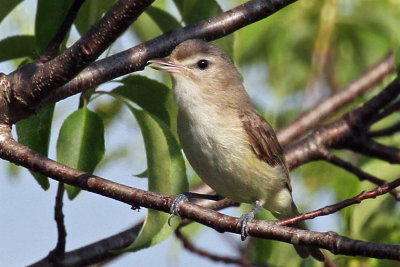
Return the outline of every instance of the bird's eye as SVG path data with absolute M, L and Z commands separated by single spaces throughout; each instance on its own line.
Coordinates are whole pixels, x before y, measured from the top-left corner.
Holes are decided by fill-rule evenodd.
M 203 70 L 207 68 L 209 64 L 209 62 L 207 61 L 208 60 L 202 59 L 198 61 L 197 64 L 198 67 Z

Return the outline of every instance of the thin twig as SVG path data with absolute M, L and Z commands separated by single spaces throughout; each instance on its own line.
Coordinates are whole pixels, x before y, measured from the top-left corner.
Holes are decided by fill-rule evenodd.
M 383 59 L 369 69 L 354 81 L 338 92 L 311 108 L 309 110 L 287 126 L 278 131 L 277 136 L 279 141 L 282 146 L 285 146 L 311 129 L 330 115 L 335 114 L 339 109 L 348 104 L 361 95 L 379 83 L 389 74 L 394 72 L 395 68 L 393 60 L 394 60 L 394 54 L 392 51 Z
M 353 110 L 347 113 L 340 119 L 329 124 L 319 127 L 306 137 L 293 144 L 285 148 L 285 157 L 289 167 L 291 170 L 305 163 L 321 159 L 321 151 L 332 149 L 348 149 L 374 157 L 377 157 L 390 162 L 400 162 L 400 157 L 398 149 L 391 147 L 387 147 L 375 142 L 366 135 L 372 122 L 373 116 L 400 94 L 400 84 L 396 78 L 383 90 L 367 102 Z
M 87 264 L 92 264 L 112 260 L 120 254 L 115 254 L 114 251 L 126 248 L 135 241 L 143 225 L 143 221 L 142 221 L 127 230 L 103 239 L 103 240 L 96 242 L 69 252 L 66 252 L 62 260 L 58 261 L 59 266 L 87 266 Z M 195 203 L 209 209 L 218 210 L 237 205 L 237 204 L 230 200 L 226 199 L 219 201 L 196 201 Z M 195 192 L 212 193 L 212 191 L 208 186 L 200 185 L 193 189 Z M 47 257 L 37 262 L 32 266 L 45 266 L 50 260 L 48 256 Z M 179 226 L 180 228 L 194 221 L 187 219 L 183 219 Z
M 355 175 L 362 181 L 365 180 L 369 181 L 377 185 L 382 185 L 387 184 L 387 181 L 381 179 L 365 172 L 358 168 L 334 155 L 327 151 L 326 151 L 322 153 L 322 158 L 327 161 L 354 174 Z M 396 190 L 397 189 L 393 189 L 389 191 L 396 199 L 396 200 L 400 200 L 400 191 Z
M 393 125 L 386 128 L 381 129 L 377 130 L 370 131 L 368 134 L 368 136 L 372 138 L 377 137 L 389 136 L 399 132 L 400 130 L 400 122 L 398 122 L 394 124 Z
M 74 250 L 66 253 L 63 259 L 57 262 L 59 264 L 56 266 L 72 266 L 76 267 L 81 266 L 86 266 L 110 259 L 120 255 L 115 253 L 115 251 L 126 248 L 136 239 L 143 225 L 143 222 L 140 222 L 127 230 L 91 244 Z M 51 262 L 49 257 L 45 257 L 45 258 L 29 266 L 31 267 L 50 266 Z
M 349 139 L 346 144 L 347 148 L 359 153 L 366 155 L 370 157 L 381 159 L 390 163 L 395 164 L 400 163 L 400 149 L 391 146 L 387 146 L 377 142 L 371 138 L 354 138 L 351 143 Z
M 229 264 L 237 264 L 243 266 L 250 266 L 254 265 L 250 263 L 247 259 L 243 258 L 237 258 L 225 256 L 221 256 L 196 247 L 189 239 L 184 236 L 179 228 L 175 231 L 175 233 L 176 237 L 181 240 L 182 244 L 183 244 L 184 248 L 191 252 L 216 262 L 221 262 Z M 269 265 L 261 265 L 257 264 L 257 266 L 263 266 L 267 267 Z
M 342 209 L 351 205 L 358 204 L 364 200 L 367 199 L 375 198 L 388 192 L 389 192 L 400 185 L 400 177 L 392 182 L 383 185 L 378 187 L 373 190 L 369 191 L 363 191 L 358 195 L 354 197 L 340 202 L 332 205 L 330 205 L 314 211 L 298 215 L 294 217 L 288 219 L 282 220 L 277 222 L 278 225 L 290 225 L 300 221 L 311 219 L 321 216 L 325 216 L 336 212 Z
M 66 239 L 67 234 L 64 221 L 63 206 L 63 198 L 65 190 L 64 183 L 59 182 L 57 192 L 54 211 L 54 218 L 56 222 L 57 226 L 58 238 L 56 246 L 49 254 L 50 261 L 57 265 L 58 262 L 63 259 L 64 255 L 65 255 Z
M 384 109 L 385 110 L 377 114 L 373 117 L 372 122 L 374 123 L 390 115 L 395 112 L 400 110 L 400 101 L 398 101 L 396 102 Z
M 44 53 L 39 57 L 38 61 L 42 62 L 40 63 L 45 63 L 51 59 L 56 53 L 72 25 L 75 19 L 80 8 L 85 1 L 86 0 L 75 0 L 68 11 L 68 12 L 60 28 L 56 34 L 50 42 Z

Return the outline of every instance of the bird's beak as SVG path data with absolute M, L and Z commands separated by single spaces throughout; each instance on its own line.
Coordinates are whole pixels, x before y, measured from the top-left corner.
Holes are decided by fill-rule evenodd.
M 161 71 L 169 72 L 170 73 L 174 73 L 179 72 L 179 69 L 183 67 L 182 66 L 174 64 L 173 62 L 167 59 L 153 59 L 146 62 L 149 64 L 158 64 L 158 66 L 149 66 L 152 68 Z

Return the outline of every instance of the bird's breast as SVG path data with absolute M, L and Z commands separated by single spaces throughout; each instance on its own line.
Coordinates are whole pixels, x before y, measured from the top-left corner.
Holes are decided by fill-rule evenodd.
M 206 183 L 218 193 L 235 201 L 251 203 L 260 198 L 267 199 L 267 195 L 271 188 L 276 188 L 276 183 L 279 183 L 279 179 L 274 179 L 279 173 L 277 169 L 270 168 L 256 157 L 248 142 L 248 138 L 238 114 L 233 111 L 224 111 L 210 106 L 205 110 L 194 105 L 188 110 L 180 110 L 178 117 L 178 131 L 182 147 L 188 160 L 193 168 L 203 180 Z

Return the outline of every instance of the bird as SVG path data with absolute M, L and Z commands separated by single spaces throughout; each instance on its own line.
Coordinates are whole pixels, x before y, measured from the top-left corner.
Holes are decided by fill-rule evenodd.
M 281 219 L 292 217 L 299 214 L 292 197 L 292 190 L 288 168 L 283 155 L 283 150 L 278 141 L 274 130 L 252 105 L 250 98 L 243 85 L 243 77 L 233 63 L 229 56 L 218 46 L 200 39 L 191 39 L 183 42 L 176 46 L 168 58 L 154 59 L 148 61 L 152 68 L 169 73 L 172 78 L 172 89 L 175 101 L 178 107 L 178 134 L 183 151 L 188 161 L 202 180 L 214 190 L 217 194 L 237 202 L 255 204 L 254 210 L 241 216 L 238 223 L 241 228 L 242 241 L 247 237 L 247 225 L 254 217 L 257 211 L 264 208 L 270 211 L 276 218 Z M 318 248 L 294 245 L 297 252 L 303 259 L 310 255 L 320 261 L 324 261 L 324 255 Z M 174 201 L 170 213 L 178 215 L 180 202 L 188 200 L 183 194 Z M 294 224 L 295 228 L 307 229 L 304 221 Z

